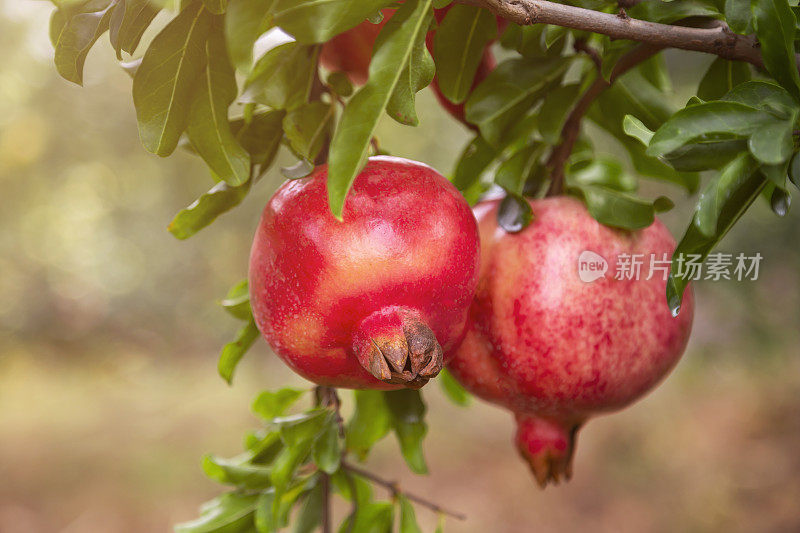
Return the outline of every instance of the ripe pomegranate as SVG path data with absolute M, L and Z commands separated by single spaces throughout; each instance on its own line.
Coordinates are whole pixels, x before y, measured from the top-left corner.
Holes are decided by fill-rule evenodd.
M 367 81 L 370 62 L 374 44 L 380 31 L 394 12 L 391 8 L 382 10 L 384 17 L 380 23 L 374 24 L 366 21 L 340 34 L 323 44 L 320 55 L 321 64 L 328 70 L 345 72 L 354 84 L 361 85 Z M 435 76 L 430 86 L 438 101 L 452 116 L 472 129 L 477 129 L 465 120 L 464 103 L 455 104 L 446 99 L 439 89 L 438 81 Z M 496 66 L 496 61 L 491 51 L 487 46 L 475 76 L 472 89 L 481 83 Z M 435 10 L 434 14 L 437 22 L 441 23 L 452 4 L 444 8 Z M 429 32 L 425 39 L 429 51 L 433 52 L 433 40 L 434 32 Z M 507 25 L 507 21 L 498 17 L 498 31 L 501 32 Z
M 337 221 L 330 212 L 326 184 L 327 166 L 320 166 L 308 177 L 286 183 L 275 194 L 265 208 L 253 242 L 250 259 L 249 282 L 252 309 L 258 327 L 275 352 L 297 373 L 318 384 L 337 387 L 382 389 L 419 388 L 440 371 L 446 358 L 463 338 L 468 310 L 478 280 L 479 244 L 475 219 L 462 195 L 443 177 L 427 165 L 399 158 L 372 157 L 356 179 L 344 205 L 343 221 Z
M 646 229 L 634 232 L 612 229 L 595 221 L 580 201 L 566 197 L 554 197 L 530 202 L 535 221 L 519 234 L 505 233 L 496 223 L 499 200 L 481 202 L 475 209 L 482 241 L 481 277 L 470 314 L 467 334 L 448 369 L 471 393 L 512 410 L 517 420 L 516 444 L 541 486 L 571 475 L 571 464 L 577 431 L 590 416 L 625 407 L 655 386 L 675 366 L 686 346 L 694 313 L 691 289 L 686 293 L 681 313 L 674 319 L 665 300 L 665 282 L 660 272 L 647 280 L 651 253 L 658 261 L 671 255 L 677 245 L 663 224 L 657 220 Z M 583 282 L 578 274 L 579 257 L 584 250 L 594 252 L 609 262 L 605 277 Z M 614 279 L 620 254 L 645 254 L 640 279 Z

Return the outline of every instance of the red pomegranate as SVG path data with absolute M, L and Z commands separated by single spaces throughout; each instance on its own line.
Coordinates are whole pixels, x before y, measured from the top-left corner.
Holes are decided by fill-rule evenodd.
M 467 334 L 448 369 L 469 390 L 483 399 L 503 406 L 515 413 L 517 424 L 516 444 L 541 486 L 570 477 L 577 429 L 592 415 L 623 408 L 650 390 L 674 367 L 685 349 L 691 328 L 693 308 L 691 289 L 686 293 L 681 313 L 674 319 L 665 300 L 665 279 L 660 271 L 649 278 L 651 253 L 657 262 L 670 257 L 677 245 L 664 225 L 657 220 L 646 229 L 632 232 L 605 227 L 593 219 L 580 201 L 564 196 L 530 202 L 535 218 L 531 225 L 517 235 L 504 232 L 496 223 L 499 200 L 483 202 L 476 207 L 482 250 L 480 281 L 471 310 Z M 619 265 L 635 264 L 637 256 L 643 264 L 638 280 L 627 267 L 620 269 L 622 279 L 615 279 Z M 591 252 L 583 267 L 588 275 L 579 276 L 579 258 L 583 252 Z M 602 277 L 604 261 L 608 268 Z
M 465 199 L 443 176 L 424 164 L 398 158 L 373 157 L 357 177 L 347 197 L 341 223 L 330 213 L 326 186 L 327 166 L 318 167 L 309 177 L 289 182 L 280 188 L 266 206 L 256 232 L 250 256 L 249 281 L 251 304 L 257 325 L 271 347 L 297 373 L 318 384 L 337 387 L 389 389 L 421 387 L 441 370 L 445 359 L 463 338 L 468 310 L 478 280 L 479 246 L 476 222 Z
M 361 85 L 367 81 L 369 66 L 374 45 L 380 31 L 394 12 L 391 8 L 382 10 L 384 17 L 380 23 L 374 24 L 366 21 L 353 28 L 336 36 L 322 46 L 320 57 L 321 64 L 328 70 L 346 72 L 354 84 Z M 437 78 L 434 78 L 431 87 L 438 101 L 452 116 L 472 129 L 477 129 L 465 120 L 464 103 L 456 104 L 449 101 L 440 91 Z M 491 50 L 487 48 L 476 72 L 472 88 L 481 83 L 496 66 L 496 62 Z M 433 11 L 437 22 L 441 23 L 445 16 L 453 5 Z M 426 44 L 429 51 L 433 52 L 433 40 L 434 32 L 429 32 L 426 38 Z M 498 32 L 502 32 L 508 22 L 498 16 Z

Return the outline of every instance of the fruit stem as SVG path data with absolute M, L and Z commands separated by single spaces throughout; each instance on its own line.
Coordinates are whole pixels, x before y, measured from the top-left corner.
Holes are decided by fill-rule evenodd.
M 382 478 L 372 473 L 350 463 L 343 461 L 342 468 L 347 471 L 370 481 L 387 489 L 396 497 L 401 495 L 411 501 L 428 508 L 434 512 L 444 514 L 463 521 L 468 517 L 462 513 L 450 510 L 420 496 L 401 490 L 397 482 L 393 482 Z

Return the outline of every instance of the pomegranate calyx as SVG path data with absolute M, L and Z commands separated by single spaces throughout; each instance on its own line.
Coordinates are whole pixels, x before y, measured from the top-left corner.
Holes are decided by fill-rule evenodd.
M 528 463 L 537 482 L 542 489 L 549 483 L 558 484 L 562 479 L 567 482 L 572 476 L 572 462 L 576 436 L 582 422 L 574 422 L 566 423 L 525 413 L 516 413 L 517 425 L 516 442 L 519 452 Z
M 443 351 L 432 330 L 414 312 L 400 308 L 387 308 L 372 314 L 360 324 L 354 336 L 354 351 L 362 367 L 379 380 L 392 384 L 402 384 L 410 388 L 420 388 L 437 375 L 443 367 Z

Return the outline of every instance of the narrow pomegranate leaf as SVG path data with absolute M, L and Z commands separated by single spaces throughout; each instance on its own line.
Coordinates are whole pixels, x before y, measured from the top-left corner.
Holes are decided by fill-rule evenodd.
M 588 210 L 594 219 L 605 225 L 623 229 L 634 230 L 646 228 L 654 222 L 655 210 L 652 202 L 639 198 L 628 193 L 601 186 L 589 185 L 582 185 L 575 188 L 582 194 Z
M 110 20 L 117 6 L 115 2 L 106 1 L 100 4 L 105 6 L 94 11 L 83 11 L 98 7 L 96 3 L 87 4 L 79 7 L 80 11 L 68 10 L 64 11 L 58 10 L 51 20 L 51 36 L 54 40 L 55 52 L 54 60 L 57 71 L 65 79 L 79 85 L 83 84 L 83 70 L 86 58 L 90 50 L 100 36 L 109 29 Z
M 397 500 L 398 505 L 400 510 L 399 533 L 423 533 L 418 524 L 415 511 L 413 506 L 406 496 L 400 495 Z
M 218 371 L 221 377 L 229 384 L 231 384 L 235 369 L 241 359 L 249 349 L 259 336 L 259 332 L 254 322 L 250 321 L 249 323 L 239 330 L 235 339 L 223 347 L 218 363 Z
M 187 125 L 187 134 L 197 153 L 203 158 L 215 175 L 232 187 L 237 187 L 247 182 L 250 176 L 250 155 L 233 135 L 228 118 L 228 108 L 237 96 L 238 89 L 233 68 L 230 64 L 221 27 L 215 26 L 204 45 L 204 67 L 197 81 Z
M 332 132 L 333 122 L 335 115 L 335 106 L 318 101 L 303 104 L 303 105 L 287 113 L 283 121 L 283 130 L 293 150 L 301 157 L 308 161 L 315 160 L 325 140 L 330 138 Z
M 717 58 L 710 66 L 700 83 L 697 90 L 697 96 L 706 101 L 720 99 L 735 87 L 751 79 L 750 65 L 740 61 L 730 61 L 723 58 Z
M 486 9 L 467 5 L 457 4 L 450 9 L 439 26 L 434 38 L 434 55 L 436 59 L 436 71 L 439 88 L 444 96 L 453 103 L 462 103 L 469 94 L 478 68 L 483 58 L 485 48 L 497 35 L 497 24 L 495 15 Z
M 249 301 L 248 280 L 244 279 L 232 287 L 225 296 L 226 297 L 218 303 L 232 316 L 241 320 L 248 321 L 252 318 L 252 310 Z
M 232 0 L 229 5 L 225 16 L 225 32 L 227 43 L 231 58 L 236 68 L 244 73 L 249 72 L 253 58 L 253 49 L 255 41 L 272 26 L 272 6 L 275 0 Z
M 205 44 L 213 16 L 199 3 L 192 3 L 178 14 L 154 39 L 144 56 L 133 80 L 133 96 L 138 118 L 140 136 L 143 144 L 148 151 L 161 156 L 167 156 L 173 152 L 187 124 L 192 97 L 198 79 L 205 65 Z
M 363 22 L 369 17 L 394 2 L 391 0 L 276 0 L 273 9 L 275 23 L 302 43 L 319 43 L 327 41 L 336 35 L 353 27 Z
M 425 33 L 418 35 L 412 52 L 387 105 L 386 113 L 400 123 L 406 125 L 417 126 L 419 122 L 416 113 L 415 94 L 429 85 L 435 76 L 435 65 L 426 45 Z M 422 24 L 427 28 L 433 19 L 433 15 L 429 13 L 427 21 Z M 383 38 L 379 35 L 375 46 L 381 46 Z
M 255 414 L 268 421 L 285 414 L 286 410 L 294 404 L 306 391 L 298 389 L 288 388 L 283 388 L 276 391 L 264 391 L 257 397 L 252 406 L 252 410 Z
M 250 187 L 249 181 L 242 186 L 234 187 L 224 182 L 220 182 L 213 187 L 184 209 L 178 212 L 168 226 L 168 230 L 178 239 L 185 240 L 212 223 L 217 217 L 240 204 L 246 195 Z
M 119 4 L 112 16 L 109 35 L 112 45 L 116 51 L 118 59 L 122 58 L 122 51 L 133 54 L 138 46 L 142 36 L 161 9 L 148 0 L 119 0 Z
M 221 14 L 225 12 L 227 7 L 228 0 L 202 0 L 206 8 L 211 12 L 215 14 Z
M 731 194 L 743 186 L 757 170 L 759 165 L 749 153 L 743 152 L 723 168 L 719 176 L 710 182 L 701 195 L 699 200 L 694 218 L 694 223 L 703 235 L 707 237 L 713 237 L 717 232 L 718 221 L 722 210 Z
M 406 389 L 397 391 L 383 393 L 386 404 L 391 414 L 390 421 L 398 440 L 403 457 L 412 471 L 418 474 L 426 474 L 428 470 L 423 454 L 422 443 L 427 431 L 427 425 L 424 420 L 426 408 L 419 391 Z
M 354 390 L 355 408 L 352 417 L 348 423 L 346 434 L 346 448 L 362 460 L 366 459 L 372 446 L 387 435 L 390 429 L 390 414 L 381 392 L 368 390 Z
M 765 66 L 769 72 L 796 100 L 800 100 L 800 74 L 797 67 L 794 42 L 797 22 L 796 18 L 788 0 L 760 0 L 751 2 L 752 15 Z
M 262 490 L 271 487 L 270 469 L 268 466 L 252 464 L 237 458 L 229 459 L 222 458 L 207 454 L 202 461 L 202 467 L 206 476 L 222 484 L 233 485 L 246 490 Z
M 316 70 L 318 50 L 317 46 L 302 45 L 295 42 L 290 42 L 271 49 L 255 64 L 245 83 L 241 100 L 247 103 L 259 103 L 275 109 L 294 109 L 307 101 Z
M 557 88 L 547 94 L 544 98 L 541 109 L 539 113 L 539 131 L 546 142 L 552 145 L 556 145 L 559 142 L 562 128 L 574 104 L 578 99 L 580 92 L 580 87 L 576 84 L 569 84 Z
M 323 488 L 321 483 L 317 483 L 305 499 L 294 524 L 294 533 L 312 533 L 317 530 L 321 523 L 321 519 L 323 514 Z
M 329 162 L 328 191 L 330 207 L 334 216 L 341 219 L 346 195 L 355 178 L 365 164 L 370 143 L 380 118 L 390 101 L 419 40 L 427 30 L 432 0 L 409 0 L 402 5 L 382 29 L 381 45 L 376 47 L 369 69 L 369 81 L 349 100 L 332 141 Z
M 201 516 L 195 520 L 176 525 L 174 529 L 175 533 L 205 533 L 217 531 L 241 531 L 252 530 L 255 511 L 260 498 L 258 494 L 253 495 L 236 492 L 230 492 L 208 502 L 202 506 Z

